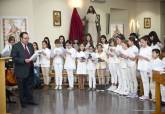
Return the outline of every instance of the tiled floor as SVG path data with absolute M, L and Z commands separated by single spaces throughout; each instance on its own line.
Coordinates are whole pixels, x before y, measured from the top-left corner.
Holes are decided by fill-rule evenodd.
M 8 112 L 10 112 L 13 114 L 151 114 L 151 112 L 153 112 L 155 108 L 155 104 L 149 101 L 141 101 L 138 99 L 132 99 L 117 95 L 113 93 L 107 92 L 99 92 L 95 91 L 79 90 L 69 91 L 65 89 L 61 91 L 50 90 L 44 91 L 46 90 L 35 90 L 34 94 L 37 102 L 39 103 L 39 106 L 29 106 L 25 109 L 21 109 L 19 103 L 15 104 L 11 104 L 7 106 L 8 108 Z M 165 107 L 163 107 L 164 112 L 165 111 Z

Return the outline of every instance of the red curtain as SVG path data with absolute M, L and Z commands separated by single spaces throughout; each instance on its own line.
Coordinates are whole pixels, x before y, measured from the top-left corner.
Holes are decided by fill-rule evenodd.
M 83 25 L 80 17 L 78 13 L 76 8 L 74 8 L 73 11 L 71 19 L 70 29 L 69 38 L 70 41 L 78 40 L 80 43 L 83 42 Z

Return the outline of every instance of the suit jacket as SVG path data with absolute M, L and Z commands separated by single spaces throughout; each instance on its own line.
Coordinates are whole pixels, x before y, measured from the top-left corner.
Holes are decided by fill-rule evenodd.
M 14 66 L 14 72 L 16 76 L 17 77 L 21 78 L 25 78 L 28 77 L 31 72 L 33 72 L 32 70 L 34 66 L 32 62 L 31 65 L 30 65 L 26 63 L 25 62 L 25 53 L 24 48 L 21 42 L 19 42 L 17 43 L 14 45 L 13 45 L 11 53 L 11 57 L 13 58 Z M 27 46 L 29 50 L 31 57 L 34 53 L 33 45 L 30 43 L 28 43 Z

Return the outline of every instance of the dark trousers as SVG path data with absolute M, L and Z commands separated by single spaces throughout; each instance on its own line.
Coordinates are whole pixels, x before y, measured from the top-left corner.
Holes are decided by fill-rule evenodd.
M 28 77 L 24 78 L 21 78 L 17 77 L 17 82 L 19 91 L 19 95 L 21 104 L 25 104 L 29 102 L 33 102 L 33 91 L 32 93 L 33 83 L 34 82 L 33 79 L 34 81 L 33 73 L 31 72 Z

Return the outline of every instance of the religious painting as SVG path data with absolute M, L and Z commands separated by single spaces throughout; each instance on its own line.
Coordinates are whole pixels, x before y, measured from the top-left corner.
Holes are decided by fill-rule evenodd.
M 111 33 L 111 37 L 113 37 L 117 35 L 118 34 L 124 34 L 124 24 L 111 24 L 110 29 Z
M 53 25 L 56 26 L 61 26 L 61 11 L 53 11 Z
M 9 17 L 4 17 L 3 19 L 2 17 L 2 22 L 3 34 L 4 46 L 6 41 L 7 43 L 7 41 L 9 37 L 10 36 L 14 36 L 15 38 L 16 43 L 17 42 L 20 41 L 19 35 L 22 31 L 23 32 L 27 31 L 27 19 L 25 18 L 15 17 L 11 17 L 7 18 Z
M 146 29 L 150 29 L 151 27 L 151 18 L 144 18 L 144 28 Z

